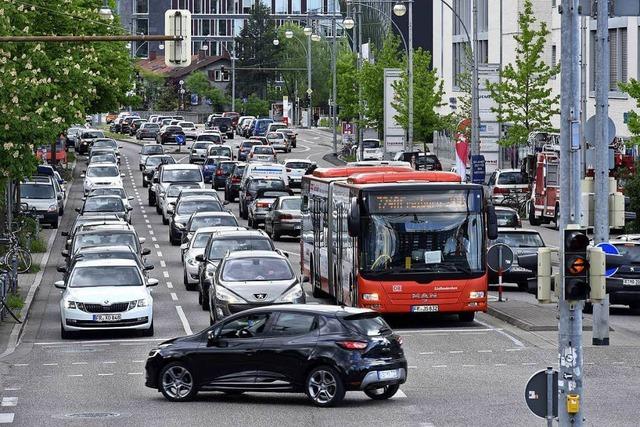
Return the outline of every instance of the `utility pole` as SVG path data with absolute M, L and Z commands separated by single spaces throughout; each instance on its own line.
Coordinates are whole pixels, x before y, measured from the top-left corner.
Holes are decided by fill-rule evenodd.
M 478 65 L 479 61 L 477 45 L 478 47 L 478 31 L 477 8 L 477 0 L 472 0 L 473 2 L 472 14 L 473 38 L 471 47 L 473 56 L 472 73 L 472 82 L 471 86 L 472 96 L 472 120 L 471 143 L 471 156 L 480 155 L 480 136 L 479 95 L 479 88 Z
M 414 66 L 413 62 L 414 58 L 413 51 L 413 1 L 409 1 L 408 4 L 408 140 L 406 144 L 405 151 L 413 151 L 414 127 Z
M 596 65 L 596 77 L 595 81 L 596 99 L 595 152 L 594 197 L 598 203 L 594 203 L 594 242 L 598 244 L 609 240 L 609 181 L 608 148 L 612 135 L 609 135 L 608 116 L 608 98 L 610 75 L 609 41 L 608 36 L 609 0 L 598 0 L 596 12 L 597 23 L 595 57 Z M 593 326 L 592 345 L 609 345 L 609 298 L 606 294 L 601 303 L 593 303 Z
M 560 259 L 565 261 L 564 231 L 569 223 L 579 224 L 580 202 L 581 195 L 580 186 L 580 23 L 578 6 L 580 0 L 561 0 L 561 111 L 560 134 L 560 192 L 561 196 L 560 209 Z M 566 287 L 564 269 L 560 268 L 559 324 L 559 356 L 558 413 L 560 426 L 582 426 L 584 416 L 580 405 L 569 413 L 568 404 L 569 395 L 582 396 L 583 359 L 582 348 L 582 320 L 583 302 L 566 300 L 565 287 Z
M 311 69 L 312 65 L 311 56 L 311 35 L 307 35 L 307 84 L 308 88 L 307 90 L 309 106 L 308 110 L 307 119 L 307 126 L 310 130 L 312 127 L 313 120 L 312 113 L 313 109 L 312 102 L 312 74 Z M 311 20 L 308 21 L 309 28 L 313 28 Z
M 363 135 L 362 122 L 363 121 L 362 112 L 363 105 L 362 100 L 362 87 L 361 83 L 358 83 L 358 101 L 359 109 L 358 116 L 357 137 L 358 149 L 360 153 L 360 159 L 364 157 Z M 362 23 L 361 21 L 362 7 L 360 3 L 357 4 L 357 49 L 358 49 L 357 66 L 358 73 L 361 71 L 363 58 L 362 57 Z
M 232 89 L 231 94 L 232 98 L 231 103 L 231 111 L 236 112 L 235 108 L 236 76 L 236 55 L 235 36 L 232 41 L 232 55 L 231 59 L 232 71 Z
M 331 62 L 332 70 L 332 101 L 330 106 L 332 115 L 332 128 L 333 144 L 332 146 L 334 155 L 337 155 L 337 114 L 336 110 L 337 106 L 337 33 L 336 35 L 337 30 L 335 2 L 331 0 L 332 8 L 332 64 Z

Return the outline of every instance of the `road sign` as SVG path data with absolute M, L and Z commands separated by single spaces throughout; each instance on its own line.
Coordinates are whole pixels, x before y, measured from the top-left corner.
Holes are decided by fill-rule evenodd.
M 483 155 L 474 155 L 470 157 L 472 166 L 471 175 L 472 183 L 477 184 L 484 184 L 486 175 L 485 159 Z
M 306 92 L 309 96 L 310 95 L 313 93 L 313 90 L 310 88 L 308 88 Z
M 496 272 L 504 272 L 509 271 L 513 263 L 514 257 L 513 251 L 510 247 L 505 244 L 501 243 L 497 243 L 489 248 L 487 255 L 487 262 L 490 269 Z
M 542 418 L 550 419 L 558 416 L 558 371 L 548 368 L 547 369 L 536 372 L 529 380 L 525 388 L 525 401 L 530 410 L 536 415 Z
M 584 137 L 586 141 L 593 145 L 596 141 L 596 135 L 595 137 L 596 129 L 596 119 L 595 115 L 589 118 L 586 122 L 584 128 Z M 608 121 L 608 143 L 612 142 L 616 134 L 616 129 L 615 124 L 609 116 Z
M 175 136 L 175 140 L 178 146 L 179 145 L 184 145 L 186 141 L 186 139 L 184 135 L 178 134 L 176 135 Z
M 596 247 L 598 247 L 602 249 L 602 250 L 605 254 L 620 255 L 620 253 L 616 246 L 613 245 L 607 242 L 603 242 L 596 245 Z M 618 267 L 611 267 L 613 268 L 606 269 L 605 274 L 606 277 L 611 277 L 616 274 L 617 270 L 618 272 Z

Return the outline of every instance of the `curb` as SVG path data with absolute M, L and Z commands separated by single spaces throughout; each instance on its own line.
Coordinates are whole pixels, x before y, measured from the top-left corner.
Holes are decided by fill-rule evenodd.
M 323 156 L 323 160 L 324 160 L 336 166 L 342 166 L 346 165 L 346 162 L 336 156 L 332 153 L 328 153 Z
M 526 321 L 515 317 L 505 312 L 494 307 L 489 306 L 487 310 L 487 314 L 491 315 L 491 316 L 517 327 L 522 330 L 530 332 L 551 331 L 558 331 L 557 322 L 554 326 L 540 325 L 535 325 L 530 323 Z M 593 329 L 592 325 L 583 325 L 583 331 L 592 331 Z

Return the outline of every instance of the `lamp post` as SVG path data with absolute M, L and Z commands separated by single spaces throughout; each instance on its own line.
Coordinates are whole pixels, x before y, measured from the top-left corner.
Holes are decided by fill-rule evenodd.
M 183 110 L 184 110 L 184 95 L 186 91 L 185 90 L 183 86 L 184 84 L 184 80 L 180 80 L 179 82 L 180 88 L 179 87 L 180 101 L 180 109 Z
M 108 4 L 108 0 L 104 0 L 103 2 L 103 6 L 99 9 L 98 14 L 101 19 L 108 21 L 112 21 L 114 18 L 112 11 Z

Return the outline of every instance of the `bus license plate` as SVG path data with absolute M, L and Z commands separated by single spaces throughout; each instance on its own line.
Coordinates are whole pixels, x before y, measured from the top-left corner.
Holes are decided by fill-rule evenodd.
M 438 312 L 439 310 L 439 306 L 437 305 L 421 305 L 417 306 L 412 306 L 411 311 L 414 312 Z
M 121 321 L 121 314 L 102 314 L 98 315 L 94 315 L 94 321 L 101 322 Z
M 623 285 L 626 286 L 636 286 L 640 284 L 640 280 L 636 279 L 623 279 Z

